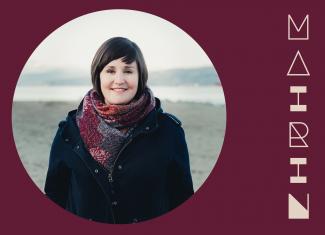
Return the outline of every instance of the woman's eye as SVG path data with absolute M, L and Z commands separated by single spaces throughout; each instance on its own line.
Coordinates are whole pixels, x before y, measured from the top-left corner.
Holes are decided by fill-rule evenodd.
M 130 74 L 132 74 L 132 71 L 125 71 L 125 73 Z
M 112 74 L 116 72 L 113 70 L 107 70 L 107 73 Z

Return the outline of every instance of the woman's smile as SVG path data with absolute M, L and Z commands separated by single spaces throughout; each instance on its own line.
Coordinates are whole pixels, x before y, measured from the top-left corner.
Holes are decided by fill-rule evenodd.
M 125 93 L 123 92 L 127 91 L 127 88 L 112 88 L 110 89 L 117 93 Z

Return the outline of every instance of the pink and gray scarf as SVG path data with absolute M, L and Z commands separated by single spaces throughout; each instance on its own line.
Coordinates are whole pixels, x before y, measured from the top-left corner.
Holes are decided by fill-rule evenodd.
M 85 145 L 92 157 L 106 168 L 110 167 L 127 138 L 130 133 L 139 122 L 144 119 L 155 106 L 155 99 L 152 91 L 147 87 L 139 99 L 131 101 L 129 104 L 123 105 L 116 105 L 106 104 L 102 102 L 98 93 L 92 88 L 84 97 L 82 105 L 80 105 L 77 111 L 76 119 L 79 129 L 81 137 Z

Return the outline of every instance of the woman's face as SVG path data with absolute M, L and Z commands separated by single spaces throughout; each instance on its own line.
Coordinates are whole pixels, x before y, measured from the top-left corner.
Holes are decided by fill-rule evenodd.
M 117 105 L 122 104 L 128 104 L 135 96 L 137 92 L 139 78 L 137 65 L 134 60 L 131 64 L 127 64 L 121 60 L 123 59 L 121 58 L 114 60 L 107 64 L 100 73 L 100 82 L 101 90 L 105 100 L 105 104 L 113 104 Z

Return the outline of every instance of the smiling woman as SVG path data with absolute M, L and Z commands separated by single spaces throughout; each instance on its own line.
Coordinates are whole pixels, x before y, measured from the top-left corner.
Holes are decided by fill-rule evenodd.
M 107 64 L 100 74 L 100 78 L 101 90 L 105 99 L 105 104 L 126 104 L 130 102 L 135 96 L 137 92 L 138 84 L 138 71 L 136 62 L 134 61 L 130 64 L 125 63 L 121 57 Z
M 147 85 L 148 75 L 147 68 L 141 51 L 137 45 L 128 39 L 120 37 L 116 37 L 108 40 L 99 48 L 92 62 L 91 71 L 93 88 L 87 92 L 77 109 L 69 112 L 65 121 L 60 122 L 58 130 L 52 145 L 49 164 L 44 191 L 49 198 L 62 207 L 75 214 L 88 219 L 108 223 L 132 223 L 150 219 L 161 215 L 175 208 L 185 201 L 194 193 L 190 168 L 188 151 L 184 131 L 179 120 L 175 116 L 163 112 L 159 99 L 155 97 Z
M 125 104 L 130 102 L 133 98 L 138 99 L 143 92 L 148 79 L 148 71 L 141 51 L 137 45 L 126 38 L 117 37 L 108 40 L 98 49 L 93 60 L 91 70 L 93 86 L 105 102 L 109 104 Z

